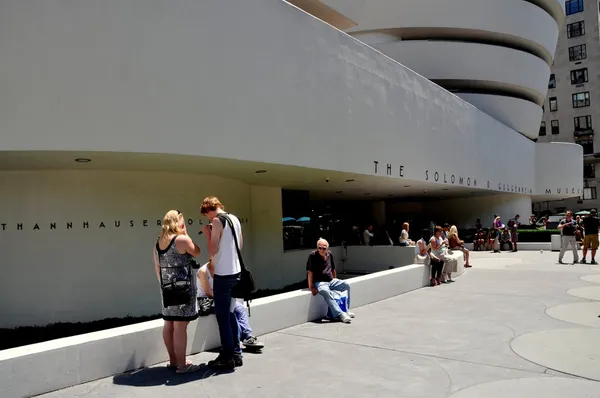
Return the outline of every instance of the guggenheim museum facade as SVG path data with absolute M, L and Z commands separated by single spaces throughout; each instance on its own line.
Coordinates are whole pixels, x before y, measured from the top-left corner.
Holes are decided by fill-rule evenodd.
M 304 190 L 320 200 L 371 201 L 377 219 L 392 198 L 411 211 L 455 220 L 462 226 L 472 225 L 477 217 L 488 223 L 496 211 L 506 218 L 530 213 L 532 203 L 582 195 L 582 149 L 578 144 L 536 143 L 557 37 L 565 15 L 559 0 L 163 0 L 0 0 L 0 270 L 1 328 L 158 313 L 159 294 L 150 253 L 164 213 L 171 208 L 182 210 L 194 235 L 203 226 L 198 207 L 205 196 L 215 195 L 243 221 L 246 257 L 261 288 L 278 288 L 303 279 L 305 253 L 284 252 L 282 237 L 282 190 Z M 25 275 L 27 283 L 15 283 L 15 274 Z

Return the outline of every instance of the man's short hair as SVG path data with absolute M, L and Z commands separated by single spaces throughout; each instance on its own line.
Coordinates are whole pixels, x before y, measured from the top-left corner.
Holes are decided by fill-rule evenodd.
M 592 209 L 590 212 L 590 214 L 597 214 L 597 213 L 596 209 Z
M 224 207 L 217 197 L 211 196 L 209 196 L 204 199 L 200 209 L 201 213 L 201 214 L 205 215 L 209 212 L 211 211 L 215 211 L 220 208 L 222 210 L 226 209 Z
M 515 217 L 515 218 L 519 218 L 520 216 L 518 213 Z

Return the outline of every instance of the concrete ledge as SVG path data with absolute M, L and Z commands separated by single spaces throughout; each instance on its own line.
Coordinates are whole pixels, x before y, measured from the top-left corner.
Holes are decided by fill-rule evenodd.
M 167 357 L 162 341 L 162 319 L 137 324 L 0 351 L 0 397 L 5 398 L 32 396 L 166 361 Z M 251 306 L 251 322 L 256 335 L 261 335 L 324 317 L 328 309 L 320 296 L 313 297 L 308 290 L 301 290 L 254 300 Z M 422 264 L 413 264 L 399 268 L 348 279 L 351 289 L 353 308 L 388 298 L 428 285 L 429 269 Z M 191 323 L 188 329 L 188 353 L 195 353 L 220 346 L 215 316 L 211 315 Z

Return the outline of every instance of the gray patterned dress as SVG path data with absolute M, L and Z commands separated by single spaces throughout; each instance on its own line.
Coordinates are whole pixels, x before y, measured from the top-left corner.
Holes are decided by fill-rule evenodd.
M 176 236 L 171 241 L 166 249 L 161 250 L 157 241 L 156 245 L 157 255 L 159 263 L 162 283 L 168 283 L 174 278 L 181 281 L 191 280 L 191 296 L 188 304 L 176 306 L 170 306 L 162 309 L 162 318 L 168 321 L 190 321 L 196 319 L 198 316 L 197 302 L 196 298 L 197 292 L 197 280 L 194 270 L 189 266 L 185 268 L 180 267 L 188 265 L 190 261 L 193 257 L 188 253 L 182 254 L 177 251 L 175 243 Z

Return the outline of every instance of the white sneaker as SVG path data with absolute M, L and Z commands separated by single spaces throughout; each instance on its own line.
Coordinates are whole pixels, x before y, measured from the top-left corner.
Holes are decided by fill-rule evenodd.
M 345 313 L 343 313 L 339 316 L 339 320 L 344 323 L 351 323 L 351 319 L 349 315 Z
M 346 312 L 347 315 L 351 318 L 355 318 L 355 313 L 351 312 Z

